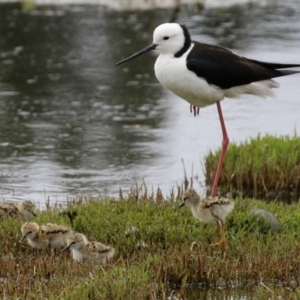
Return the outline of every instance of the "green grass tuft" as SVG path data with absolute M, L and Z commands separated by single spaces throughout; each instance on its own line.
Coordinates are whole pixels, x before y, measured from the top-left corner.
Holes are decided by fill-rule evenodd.
M 234 196 L 253 197 L 259 199 L 275 199 L 288 201 L 288 202 L 300 199 L 300 138 L 295 134 L 291 137 L 288 136 L 276 137 L 268 135 L 264 136 L 259 135 L 255 138 L 250 139 L 244 143 L 238 144 L 231 143 L 228 148 L 224 164 L 219 183 L 219 192 L 224 195 L 230 191 Z M 210 151 L 205 158 L 205 170 L 206 185 L 212 187 L 215 172 L 220 154 L 220 149 L 214 153 Z

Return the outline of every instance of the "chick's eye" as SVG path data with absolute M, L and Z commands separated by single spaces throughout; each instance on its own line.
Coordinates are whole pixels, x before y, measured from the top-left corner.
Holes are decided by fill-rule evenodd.
M 166 36 L 162 39 L 164 40 L 168 40 L 169 38 L 170 37 Z

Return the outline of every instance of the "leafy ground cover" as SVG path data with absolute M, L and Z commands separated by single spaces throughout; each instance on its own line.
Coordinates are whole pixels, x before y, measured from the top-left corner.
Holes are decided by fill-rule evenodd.
M 98 199 L 79 199 L 68 202 L 68 211 L 77 215 L 72 221 L 67 215 L 62 215 L 60 206 L 50 207 L 39 214 L 35 221 L 40 224 L 54 222 L 71 226 L 73 230 L 86 234 L 90 240 L 99 240 L 116 248 L 116 255 L 108 265 L 101 267 L 81 265 L 73 261 L 69 253 L 54 252 L 50 254 L 44 251 L 33 249 L 26 243 L 19 243 L 21 222 L 14 219 L 0 219 L 0 265 L 0 289 L 3 299 L 168 299 L 246 299 L 271 299 L 297 299 L 300 295 L 298 290 L 300 279 L 300 234 L 299 229 L 300 219 L 299 202 L 288 205 L 275 202 L 267 203 L 255 200 L 239 198 L 235 200 L 235 210 L 227 217 L 227 229 L 228 247 L 209 247 L 215 228 L 215 224 L 204 224 L 195 219 L 187 208 L 176 210 L 181 201 L 173 194 L 165 200 L 159 191 L 154 195 L 148 195 L 145 189 L 136 191 L 125 197 L 121 192 L 119 199 L 105 198 Z M 268 229 L 268 223 L 248 214 L 252 208 L 261 208 L 267 210 L 277 217 L 280 225 L 279 232 L 275 233 Z M 192 242 L 197 242 L 191 250 L 190 247 Z

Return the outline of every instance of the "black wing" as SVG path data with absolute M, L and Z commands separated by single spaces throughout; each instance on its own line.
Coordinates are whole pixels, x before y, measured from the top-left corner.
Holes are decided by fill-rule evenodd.
M 237 55 L 227 49 L 217 46 L 205 44 L 193 41 L 194 47 L 188 55 L 187 58 L 187 68 L 191 71 L 195 72 L 198 76 L 206 79 L 208 83 L 219 87 L 223 89 L 227 89 L 236 86 L 247 84 L 254 82 L 273 78 L 292 74 L 299 73 L 299 71 L 285 70 L 279 70 L 277 69 L 300 67 L 300 64 L 282 64 L 262 62 L 245 58 Z

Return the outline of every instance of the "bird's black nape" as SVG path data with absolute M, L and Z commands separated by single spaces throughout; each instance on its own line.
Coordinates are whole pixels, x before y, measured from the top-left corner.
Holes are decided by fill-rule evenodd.
M 188 30 L 185 25 L 180 25 L 183 31 L 185 42 L 184 40 L 184 44 L 182 48 L 176 53 L 175 54 L 174 56 L 177 58 L 181 57 L 190 47 L 191 45 L 191 38 L 189 33 Z

